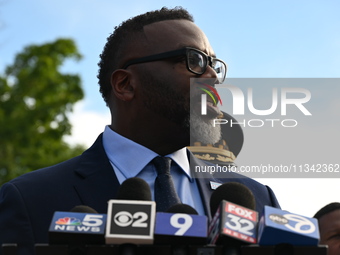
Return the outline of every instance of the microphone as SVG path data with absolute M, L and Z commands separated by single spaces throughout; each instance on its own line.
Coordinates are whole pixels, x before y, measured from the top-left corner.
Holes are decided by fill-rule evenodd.
M 172 206 L 168 209 L 167 209 L 166 213 L 183 213 L 187 214 L 198 215 L 198 212 L 192 207 L 186 204 L 179 203 Z
M 116 199 L 125 200 L 133 200 L 148 201 L 152 201 L 152 197 L 150 188 L 147 182 L 142 179 L 137 177 L 133 177 L 133 178 L 126 179 L 121 185 L 118 190 L 116 197 Z
M 82 205 L 72 208 L 70 212 L 56 211 L 53 216 L 49 229 L 49 244 L 83 245 L 88 244 L 104 244 L 104 237 L 107 214 L 98 214 L 98 212 L 92 208 Z
M 241 246 L 249 243 L 254 244 L 256 242 L 258 214 L 255 210 L 255 199 L 251 191 L 243 184 L 235 182 L 230 182 L 220 185 L 214 192 L 211 197 L 210 204 L 211 212 L 214 216 L 209 226 L 208 237 L 209 243 L 223 245 L 224 254 L 240 254 L 240 250 Z
M 183 204 L 176 204 L 168 209 L 166 212 L 157 212 L 156 216 L 155 231 L 155 244 L 166 245 L 170 245 L 171 250 L 171 254 L 182 255 L 189 254 L 193 254 L 190 245 L 200 245 L 206 244 L 207 232 L 207 217 L 198 215 L 197 211 L 189 205 Z M 196 254 L 201 254 L 198 250 Z
M 242 247 L 242 254 L 246 255 L 269 254 L 285 255 L 288 254 L 304 254 L 327 255 L 327 247 L 325 246 L 318 245 L 319 239 L 319 232 L 317 219 L 303 216 L 279 209 L 268 206 L 264 206 L 263 214 L 260 220 L 258 230 L 258 245 L 254 246 L 246 246 Z
M 259 223 L 258 235 L 259 237 L 259 245 L 277 245 L 283 243 L 288 243 L 292 245 L 299 246 L 318 246 L 320 236 L 319 235 L 318 223 L 317 219 L 303 216 L 268 206 L 264 206 L 263 214 Z
M 151 192 L 148 184 L 142 179 L 136 177 L 125 180 L 121 185 L 117 195 L 117 199 L 111 200 L 109 201 L 105 236 L 106 244 L 152 244 L 153 240 L 155 216 L 155 202 L 151 200 Z
M 156 216 L 155 231 L 155 244 L 171 244 L 178 245 L 199 244 L 201 245 L 206 243 L 207 235 L 207 217 L 198 215 L 197 211 L 189 205 L 183 204 L 176 204 L 168 209 L 167 212 L 157 212 Z
M 211 214 L 214 215 L 219 207 L 221 202 L 221 201 L 225 200 L 248 208 L 253 208 L 254 210 L 256 206 L 256 202 L 254 197 L 252 193 L 248 187 L 240 183 L 236 182 L 228 182 L 230 183 L 225 183 L 219 186 L 213 193 L 210 199 L 210 206 Z
M 99 213 L 94 209 L 88 206 L 84 205 L 79 205 L 74 207 L 69 211 L 72 212 L 86 213 L 90 213 L 97 214 Z

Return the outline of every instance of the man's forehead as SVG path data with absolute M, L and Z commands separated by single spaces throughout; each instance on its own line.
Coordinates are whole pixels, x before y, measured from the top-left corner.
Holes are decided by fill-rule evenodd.
M 320 223 L 324 226 L 333 228 L 337 228 L 340 229 L 340 209 L 338 209 L 324 215 L 320 217 L 319 222 Z
M 212 52 L 210 44 L 205 34 L 197 25 L 190 21 L 182 19 L 183 20 L 168 20 L 156 22 L 148 25 L 144 27 L 144 32 L 146 39 L 148 43 L 154 50 L 159 51 L 171 50 L 187 46 L 195 47 L 201 50 Z

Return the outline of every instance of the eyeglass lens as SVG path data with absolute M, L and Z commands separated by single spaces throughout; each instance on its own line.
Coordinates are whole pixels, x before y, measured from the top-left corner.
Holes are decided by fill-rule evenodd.
M 189 50 L 188 55 L 188 61 L 189 69 L 195 73 L 199 74 L 203 74 L 205 72 L 207 65 L 207 61 L 208 61 L 207 57 L 201 54 L 201 53 L 194 50 Z M 213 59 L 212 67 L 215 71 L 216 72 L 219 79 L 223 79 L 225 75 L 225 68 L 224 64 L 219 61 L 220 60 Z

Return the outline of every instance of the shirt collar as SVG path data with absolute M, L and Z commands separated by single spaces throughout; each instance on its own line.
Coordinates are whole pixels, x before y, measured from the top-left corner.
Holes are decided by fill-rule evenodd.
M 185 147 L 168 155 L 165 156 L 172 158 L 171 159 L 177 163 L 177 164 L 183 171 L 192 183 L 193 179 L 191 176 L 190 169 L 190 167 L 187 153 L 187 149 Z
M 133 141 L 122 136 L 115 132 L 108 126 L 106 126 L 103 135 L 103 145 L 108 157 L 110 161 L 116 168 L 116 170 L 120 171 L 126 178 L 130 178 L 134 177 L 154 158 L 159 155 L 158 154 L 147 148 Z M 187 149 L 185 147 L 181 149 L 170 154 L 165 156 L 172 158 L 179 166 L 184 172 L 188 178 L 192 181 L 187 153 Z

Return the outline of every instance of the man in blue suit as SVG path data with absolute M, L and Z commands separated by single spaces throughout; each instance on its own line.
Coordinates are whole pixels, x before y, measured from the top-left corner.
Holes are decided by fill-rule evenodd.
M 192 16 L 186 11 L 180 8 L 170 9 L 163 9 L 137 16 L 122 23 L 108 38 L 99 63 L 99 79 L 100 91 L 111 112 L 112 122 L 98 138 L 93 145 L 81 155 L 60 164 L 26 174 L 11 181 L 1 187 L 0 200 L 0 243 L 18 243 L 20 254 L 33 254 L 33 244 L 38 243 L 48 243 L 48 228 L 54 211 L 68 211 L 78 205 L 87 205 L 102 213 L 107 212 L 107 201 L 114 198 L 121 183 L 126 179 L 137 176 L 147 181 L 153 193 L 156 174 L 155 167 L 152 163 L 153 157 L 166 156 L 172 159 L 171 172 L 176 190 L 183 204 L 188 204 L 197 210 L 199 214 L 204 214 L 211 218 L 209 200 L 214 189 L 212 184 L 236 181 L 243 183 L 253 192 L 256 200 L 256 210 L 261 211 L 264 205 L 279 207 L 277 200 L 270 188 L 248 178 L 243 178 L 233 173 L 228 173 L 218 179 L 208 173 L 192 173 L 190 166 L 206 166 L 206 162 L 196 158 L 186 147 L 190 144 L 190 136 L 199 137 L 207 143 L 216 143 L 221 137 L 219 128 L 212 128 L 212 119 L 221 114 L 216 104 L 208 103 L 208 115 L 202 120 L 197 114 L 195 124 L 191 125 L 190 115 L 192 115 L 190 104 L 190 78 L 214 79 L 216 82 L 225 80 L 226 66 L 222 60 L 217 59 L 206 36 L 193 22 Z M 203 129 L 199 128 L 201 124 L 205 125 Z

